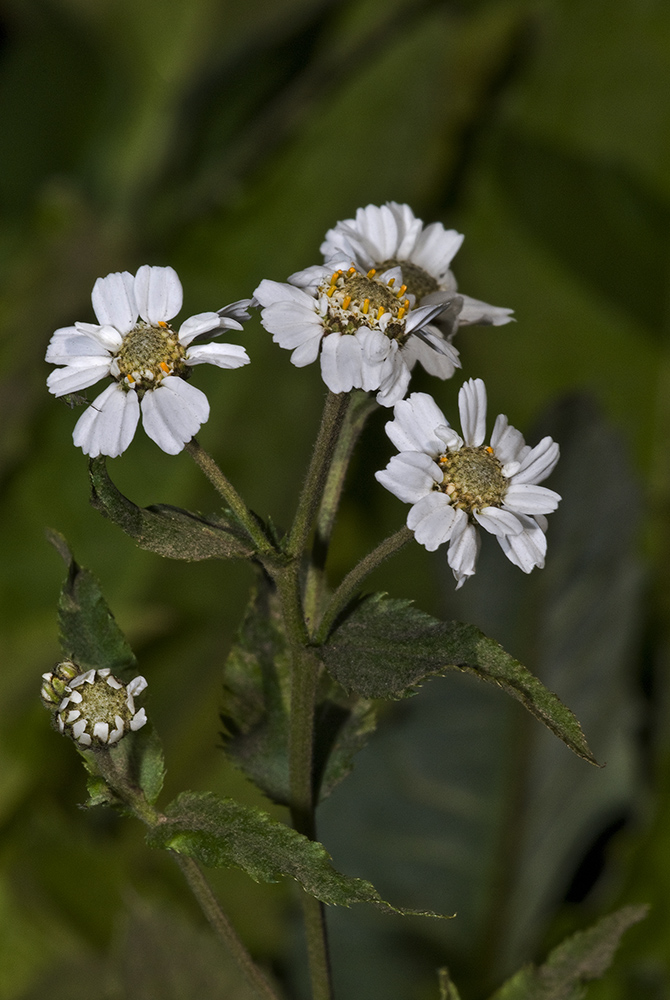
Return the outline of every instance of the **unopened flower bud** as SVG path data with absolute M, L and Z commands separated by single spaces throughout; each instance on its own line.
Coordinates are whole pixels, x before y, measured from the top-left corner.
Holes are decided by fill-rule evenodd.
M 106 668 L 82 672 L 71 660 L 58 665 L 53 673 L 43 675 L 44 681 L 41 693 L 42 699 L 46 706 L 53 709 L 57 705 L 54 720 L 60 732 L 68 735 L 83 748 L 116 744 L 127 732 L 139 730 L 147 721 L 145 709 L 136 710 L 134 700 L 148 685 L 143 676 L 137 676 L 127 684 L 123 683 Z

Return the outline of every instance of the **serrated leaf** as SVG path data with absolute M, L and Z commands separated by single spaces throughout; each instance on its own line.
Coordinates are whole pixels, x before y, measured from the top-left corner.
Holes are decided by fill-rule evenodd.
M 257 882 L 275 882 L 288 876 L 299 882 L 305 891 L 327 904 L 345 906 L 361 902 L 371 903 L 383 910 L 408 915 L 441 916 L 430 912 L 398 908 L 384 901 L 371 883 L 341 874 L 332 866 L 330 857 L 321 843 L 310 840 L 290 827 L 274 820 L 264 811 L 209 793 L 184 792 L 166 810 L 166 820 L 151 831 L 147 838 L 149 845 L 192 857 L 207 867 L 235 867 L 241 869 Z
M 63 536 L 53 531 L 48 531 L 46 535 L 68 565 L 68 576 L 63 586 L 58 605 L 59 633 L 64 656 L 71 659 L 84 670 L 110 668 L 113 672 L 133 668 L 136 662 L 134 655 L 102 595 L 99 585 L 91 573 L 77 564 Z
M 291 676 L 291 661 L 283 626 L 279 603 L 272 582 L 263 576 L 254 589 L 235 644 L 230 652 L 224 672 L 224 700 L 221 714 L 224 748 L 228 758 L 250 778 L 275 802 L 287 804 L 289 799 L 288 720 L 290 708 Z M 356 752 L 364 746 L 375 725 L 375 708 L 367 701 L 347 694 L 324 673 L 317 694 L 314 757 L 314 782 L 319 800 L 326 797 L 351 769 Z
M 622 936 L 627 929 L 644 918 L 648 910 L 647 906 L 627 906 L 602 919 L 591 928 L 577 933 L 564 941 L 551 952 L 546 963 L 540 967 L 526 966 L 512 977 L 492 996 L 490 1000 L 581 1000 L 583 993 L 581 988 L 584 983 L 600 978 L 609 968 Z
M 354 690 L 367 697 L 407 697 L 430 676 L 441 675 L 452 669 L 462 670 L 501 687 L 519 701 L 579 756 L 592 763 L 596 763 L 579 724 L 573 713 L 526 668 L 474 626 L 457 622 L 442 622 L 413 607 L 410 601 L 393 599 L 377 594 L 363 599 L 334 631 L 320 653 L 329 672 L 346 690 Z
M 204 517 L 170 505 L 160 504 L 140 508 L 122 494 L 109 477 L 104 457 L 90 460 L 91 504 L 133 539 L 139 547 L 169 558 L 193 561 L 215 558 L 246 558 L 254 552 L 241 529 L 214 516 Z

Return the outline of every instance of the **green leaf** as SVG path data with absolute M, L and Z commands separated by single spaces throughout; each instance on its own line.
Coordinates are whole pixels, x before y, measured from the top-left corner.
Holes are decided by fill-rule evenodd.
M 577 933 L 563 942 L 551 952 L 546 963 L 540 967 L 526 966 L 512 977 L 492 996 L 490 1000 L 580 1000 L 583 995 L 582 984 L 600 978 L 609 968 L 622 936 L 627 929 L 644 918 L 648 910 L 647 906 L 627 906 L 604 918 L 591 928 Z
M 161 504 L 140 508 L 122 494 L 109 477 L 103 456 L 90 460 L 91 504 L 133 539 L 139 547 L 169 558 L 194 561 L 215 558 L 246 558 L 254 552 L 241 529 L 213 515 L 206 518 L 173 506 Z
M 68 575 L 61 592 L 58 608 L 60 638 L 64 656 L 71 659 L 84 670 L 108 668 L 114 672 L 135 667 L 134 655 L 102 595 L 99 585 L 91 573 L 77 564 L 63 536 L 53 531 L 48 531 L 46 535 L 68 565 Z
M 235 644 L 230 652 L 224 671 L 224 700 L 221 714 L 224 749 L 229 759 L 275 802 L 287 804 L 289 800 L 288 724 L 291 686 L 291 661 L 276 592 L 270 580 L 263 576 L 254 589 Z M 314 757 L 314 778 L 319 798 L 325 798 L 351 770 L 355 753 L 364 746 L 375 725 L 375 711 L 369 701 L 347 694 L 324 672 L 317 694 Z
M 460 669 L 499 686 L 519 701 L 579 756 L 592 763 L 596 763 L 579 724 L 572 712 L 527 669 L 474 626 L 457 622 L 441 622 L 413 607 L 410 601 L 390 599 L 381 593 L 363 599 L 333 632 L 320 653 L 329 672 L 346 690 L 354 690 L 367 697 L 406 697 L 429 676 L 440 675 L 452 669 Z
M 210 793 L 184 792 L 167 809 L 166 820 L 151 831 L 147 837 L 149 845 L 189 856 L 209 867 L 235 867 L 241 869 L 257 882 L 275 882 L 287 875 L 300 883 L 304 890 L 326 904 L 345 906 L 361 902 L 371 903 L 383 910 L 408 915 L 440 916 L 435 913 L 397 908 L 384 901 L 369 882 L 346 876 L 336 871 L 330 863 L 330 857 L 322 844 L 308 839 L 285 824 L 275 821 L 265 812 Z

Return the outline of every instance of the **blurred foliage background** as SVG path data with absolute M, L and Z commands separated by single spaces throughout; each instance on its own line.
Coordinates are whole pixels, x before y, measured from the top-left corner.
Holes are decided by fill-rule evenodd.
M 341 870 L 372 879 L 386 899 L 459 914 L 453 921 L 403 920 L 355 910 L 331 914 L 338 996 L 419 1000 L 437 996 L 436 967 L 448 963 L 465 1000 L 480 1000 L 516 967 L 623 902 L 649 902 L 650 916 L 628 934 L 609 977 L 589 989 L 596 1000 L 670 998 L 670 510 L 668 299 L 670 221 L 670 9 L 664 0 L 215 0 L 4 0 L 0 6 L 0 321 L 2 328 L 0 429 L 2 726 L 0 733 L 0 999 L 88 996 L 209 1000 L 228 971 L 170 859 L 146 850 L 138 824 L 101 812 L 81 812 L 85 779 L 74 749 L 52 732 L 38 698 L 40 675 L 58 660 L 55 606 L 65 567 L 44 539 L 46 525 L 65 533 L 79 561 L 95 573 L 150 682 L 148 708 L 166 746 L 169 797 L 188 786 L 263 801 L 224 761 L 217 747 L 221 673 L 253 576 L 244 564 L 166 562 L 139 549 L 88 505 L 87 462 L 70 440 L 77 413 L 46 394 L 44 350 L 54 328 L 92 318 L 90 291 L 96 276 L 148 263 L 174 265 L 185 286 L 184 317 L 249 295 L 263 276 L 280 280 L 315 261 L 325 230 L 369 202 L 406 201 L 427 221 L 438 219 L 467 235 L 454 267 L 464 292 L 516 310 L 516 324 L 459 333 L 464 372 L 487 380 L 491 419 L 501 411 L 533 441 L 545 431 L 561 441 L 563 459 L 550 483 L 565 498 L 550 527 L 548 569 L 525 579 L 486 538 L 479 574 L 455 595 L 444 557 L 413 546 L 377 572 L 372 583 L 433 613 L 473 621 L 539 674 L 579 716 L 603 770 L 582 763 L 504 696 L 459 676 L 432 682 L 415 699 L 389 708 L 351 777 L 323 806 L 320 834 Z M 316 366 L 298 371 L 253 318 L 241 336 L 254 362 L 238 372 L 198 369 L 196 383 L 209 394 L 213 415 L 198 437 L 258 512 L 288 525 L 325 394 Z M 239 873 L 217 872 L 212 879 L 249 948 L 294 990 L 304 989 L 292 886 L 257 886 Z M 379 411 L 365 430 L 337 527 L 333 580 L 402 521 L 406 509 L 373 481 L 391 453 Z M 218 501 L 186 455 L 167 457 L 140 432 L 126 454 L 108 465 L 118 486 L 137 503 L 165 502 L 207 512 Z M 460 380 L 437 385 L 419 374 L 413 387 L 431 391 L 453 419 Z M 232 977 L 226 996 L 245 996 Z

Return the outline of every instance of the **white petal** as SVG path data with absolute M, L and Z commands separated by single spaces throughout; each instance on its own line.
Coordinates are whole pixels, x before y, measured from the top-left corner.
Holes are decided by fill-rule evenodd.
M 549 437 L 545 437 L 522 458 L 520 468 L 514 476 L 513 484 L 526 483 L 536 484 L 545 479 L 554 470 L 559 458 L 559 445 Z
M 248 298 L 235 301 L 217 311 L 227 328 L 242 329 L 242 323 L 250 319 L 250 314 L 249 310 L 253 304 L 253 299 Z
M 460 368 L 461 364 L 459 354 L 456 348 L 441 336 L 437 345 L 433 346 L 432 341 L 438 339 L 434 334 L 428 338 L 432 343 L 427 343 L 422 339 L 415 335 L 410 336 L 403 348 L 403 354 L 410 369 L 418 360 L 428 373 L 444 380 L 452 377 L 456 368 Z M 424 333 L 428 334 L 427 328 Z
M 309 306 L 280 302 L 262 309 L 261 322 L 264 328 L 272 334 L 273 341 L 285 349 L 292 350 L 310 340 L 315 339 L 320 340 L 324 333 L 322 320 L 314 308 L 314 300 L 308 300 Z
M 91 403 L 74 428 L 73 439 L 75 445 L 82 448 L 83 452 L 91 457 L 96 457 L 101 454 L 116 458 L 128 447 L 134 435 L 139 417 L 139 403 L 135 391 L 124 391 L 117 382 L 108 387 Z
M 388 201 L 387 205 L 395 219 L 398 233 L 397 242 L 397 247 L 393 255 L 397 260 L 402 261 L 412 259 L 412 252 L 423 227 L 423 221 L 416 217 L 408 205 Z
M 446 494 L 435 491 L 424 497 L 410 509 L 407 519 L 407 527 L 414 531 L 415 539 L 429 551 L 433 551 L 450 538 L 454 525 L 458 523 L 457 512 L 450 502 Z
M 97 722 L 94 726 L 93 732 L 93 736 L 97 738 L 106 743 L 108 739 L 109 733 L 109 724 L 105 722 Z
M 525 446 L 525 441 L 522 433 L 509 424 L 506 415 L 500 414 L 496 420 L 491 437 L 491 445 L 498 460 L 504 465 L 519 461 L 521 451 Z
M 303 367 L 314 362 L 318 355 L 321 343 L 321 337 L 317 336 L 309 339 L 299 346 L 294 349 L 291 355 L 291 362 L 297 367 Z
M 470 379 L 464 384 L 459 392 L 458 402 L 464 441 L 468 446 L 479 447 L 483 442 L 485 437 L 487 400 L 484 382 L 480 379 Z
M 516 514 L 498 507 L 489 506 L 483 508 L 479 511 L 474 512 L 475 520 L 487 531 L 497 536 L 519 534 L 522 530 L 523 526 Z
M 145 393 L 141 404 L 143 425 L 146 433 L 164 451 L 169 454 L 178 454 L 209 417 L 209 405 L 206 395 L 177 376 L 167 376 L 156 389 Z
M 556 492 L 545 487 L 533 484 L 518 484 L 515 479 L 508 488 L 504 501 L 505 508 L 515 512 L 531 515 L 549 513 L 557 509 L 561 497 Z
M 320 265 L 312 266 L 289 275 L 288 282 L 292 285 L 306 290 L 315 297 L 318 286 L 329 280 L 333 273 L 338 267 L 334 264 L 327 267 Z M 351 261 L 347 260 L 341 262 L 345 268 L 351 266 Z
M 182 346 L 187 346 L 199 335 L 215 330 L 235 327 L 242 330 L 241 324 L 232 321 L 224 322 L 218 312 L 211 312 L 200 313 L 188 318 L 180 327 L 178 337 Z
M 67 367 L 55 369 L 47 378 L 47 386 L 50 392 L 57 397 L 70 393 L 77 392 L 94 384 L 104 377 L 109 374 L 111 358 L 107 355 L 95 357 L 82 357 L 74 359 Z
M 267 279 L 263 279 L 254 292 L 254 297 L 262 307 L 266 307 L 281 302 L 288 302 L 298 305 L 311 304 L 314 308 L 314 294 L 310 294 L 291 284 L 282 283 Z
M 407 391 L 411 377 L 411 371 L 405 363 L 403 353 L 399 350 L 394 354 L 390 355 L 384 364 L 382 384 L 376 398 L 377 402 L 381 405 L 387 407 L 393 406 L 403 399 Z
M 513 321 L 513 309 L 493 306 L 465 295 L 458 321 L 460 325 L 487 325 L 500 326 Z
M 81 719 L 75 723 L 72 727 L 72 733 L 75 739 L 79 739 L 84 732 L 88 723 L 86 719 Z
M 136 323 L 138 312 L 134 294 L 134 278 L 129 272 L 114 272 L 96 280 L 92 293 L 92 302 L 94 311 L 101 325 L 114 327 L 122 334 L 129 332 Z
M 185 358 L 188 364 L 192 366 L 203 363 L 210 363 L 226 369 L 233 369 L 248 364 L 250 360 L 244 347 L 239 345 L 211 343 L 191 347 L 186 351 Z
M 67 365 L 81 358 L 97 356 L 101 357 L 105 354 L 97 340 L 75 326 L 57 329 L 50 339 L 44 359 L 49 363 L 60 365 Z
M 444 453 L 444 441 L 435 434 L 435 429 L 448 424 L 444 415 L 431 396 L 425 393 L 415 392 L 405 399 L 397 403 L 394 408 L 394 419 L 386 424 L 385 429 L 388 436 L 399 451 L 421 451 L 434 458 Z
M 540 568 L 544 566 L 547 544 L 544 532 L 533 518 L 520 516 L 524 529 L 521 533 L 513 536 L 502 536 L 498 538 L 499 543 L 507 558 L 524 572 L 529 573 L 536 567 Z
M 143 265 L 138 270 L 135 276 L 134 285 L 135 298 L 139 315 L 148 323 L 153 325 L 171 320 L 180 311 L 183 300 L 183 292 L 181 283 L 175 270 L 171 267 L 164 267 Z
M 143 727 L 146 724 L 147 720 L 146 712 L 144 708 L 141 708 L 134 716 L 130 722 L 130 728 L 132 731 L 136 731 Z
M 138 675 L 129 682 L 127 689 L 128 694 L 132 696 L 137 696 L 147 688 L 147 681 L 142 675 Z
M 403 452 L 396 456 L 392 457 L 385 470 L 378 471 L 375 475 L 376 480 L 402 501 L 409 503 L 416 503 L 423 497 L 432 493 L 434 485 L 442 481 L 443 475 L 439 467 L 426 455 L 419 452 Z
M 355 335 L 361 347 L 361 382 L 360 387 L 366 391 L 373 391 L 379 388 L 382 381 L 384 364 L 391 350 L 391 342 L 380 330 L 371 330 L 367 328 L 360 328 Z
M 82 746 L 90 746 L 92 742 L 91 736 L 87 733 L 82 733 L 78 738 L 78 743 Z
M 117 353 L 123 342 L 123 336 L 116 327 L 109 325 L 99 325 L 86 323 L 76 322 L 75 327 L 77 331 L 86 335 L 91 338 L 106 350 L 112 353 Z
M 464 239 L 463 235 L 454 230 L 446 230 L 441 223 L 434 223 L 425 227 L 418 239 L 412 253 L 412 262 L 420 266 L 428 273 L 439 279 L 447 270 Z
M 469 521 L 464 511 L 458 510 L 458 519 L 454 526 L 450 542 L 447 559 L 457 581 L 458 590 L 470 576 L 474 575 L 480 546 L 480 539 L 479 534 L 475 528 Z
M 362 349 L 361 345 L 354 335 L 336 333 L 332 333 L 323 339 L 320 361 L 323 380 L 330 390 L 335 393 L 347 392 L 354 388 L 360 388 L 362 380 Z

